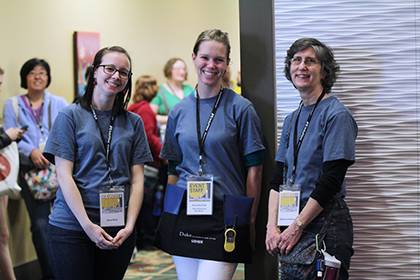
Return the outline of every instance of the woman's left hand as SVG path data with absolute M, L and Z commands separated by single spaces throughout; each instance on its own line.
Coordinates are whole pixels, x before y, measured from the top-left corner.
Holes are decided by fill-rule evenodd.
M 117 247 L 121 246 L 122 243 L 132 234 L 133 230 L 126 227 L 122 229 L 121 229 L 114 238 L 113 240 L 113 244 Z
M 286 254 L 286 255 L 290 252 L 300 239 L 302 235 L 303 229 L 297 226 L 295 222 L 292 223 L 292 224 L 288 226 L 286 230 L 283 231 L 280 235 L 280 240 L 278 246 L 281 255 L 282 254 Z

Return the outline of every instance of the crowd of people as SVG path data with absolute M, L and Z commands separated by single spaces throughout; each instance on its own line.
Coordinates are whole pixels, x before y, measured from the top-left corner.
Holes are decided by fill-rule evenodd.
M 211 28 L 199 34 L 192 48 L 192 58 L 198 83 L 193 87 L 187 83 L 188 73 L 185 61 L 177 57 L 169 59 L 163 69 L 166 81 L 160 84 L 152 75 L 140 75 L 132 85 L 132 60 L 127 51 L 119 46 L 104 47 L 97 52 L 87 74 L 84 93 L 70 105 L 62 98 L 47 90 L 52 80 L 50 65 L 44 59 L 32 58 L 23 64 L 20 71 L 21 85 L 26 93 L 9 98 L 4 105 L 3 126 L 0 130 L 0 149 L 4 148 L 14 141 L 18 142 L 20 163 L 18 181 L 30 217 L 32 239 L 42 271 L 42 279 L 122 279 L 135 249 L 159 248 L 171 255 L 176 267 L 177 278 L 183 280 L 232 279 L 238 263 L 252 263 L 255 234 L 255 225 L 262 189 L 262 165 L 266 155 L 260 119 L 252 103 L 240 95 L 241 80 L 232 81 L 229 67 L 231 48 L 227 32 Z M 285 58 L 284 75 L 298 91 L 301 101 L 297 109 L 285 117 L 270 184 L 266 238 L 266 250 L 279 258 L 280 279 L 318 279 L 322 274 L 335 273 L 338 279 L 348 279 L 353 240 L 352 222 L 345 200 L 345 177 L 348 167 L 354 163 L 357 126 L 350 112 L 332 92 L 339 70 L 332 49 L 314 38 L 302 38 L 295 41 L 288 50 Z M 0 197 L 0 271 L 5 279 L 15 279 L 8 244 L 9 233 L 6 220 L 7 199 L 5 195 Z M 316 242 L 324 249 L 308 253 L 305 249 Z M 330 267 L 327 258 L 335 259 L 339 265 Z M 5 73 L 0 67 L 0 87 Z M 33 178 L 46 178 L 42 183 Z

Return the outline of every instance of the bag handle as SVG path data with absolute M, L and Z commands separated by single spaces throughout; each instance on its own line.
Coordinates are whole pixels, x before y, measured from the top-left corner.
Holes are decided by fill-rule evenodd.
M 12 104 L 13 110 L 15 114 L 16 118 L 16 124 L 18 127 L 19 123 L 19 114 L 18 101 L 18 97 L 16 96 L 12 98 Z
M 51 99 L 49 100 L 48 109 L 48 129 L 50 132 L 52 124 L 51 109 Z

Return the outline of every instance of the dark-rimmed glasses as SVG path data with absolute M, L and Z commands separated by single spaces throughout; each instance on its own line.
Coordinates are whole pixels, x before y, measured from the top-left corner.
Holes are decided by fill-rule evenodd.
M 290 63 L 295 66 L 297 66 L 301 64 L 303 60 L 304 65 L 308 67 L 313 66 L 319 63 L 319 61 L 317 59 L 310 57 L 303 58 L 298 56 L 290 59 Z
M 114 75 L 116 71 L 117 72 L 119 73 L 120 78 L 124 79 L 128 79 L 131 75 L 132 74 L 129 70 L 125 69 L 117 69 L 114 65 L 110 64 L 106 65 L 100 65 L 97 67 L 102 67 L 105 74 L 113 76 L 111 75 Z

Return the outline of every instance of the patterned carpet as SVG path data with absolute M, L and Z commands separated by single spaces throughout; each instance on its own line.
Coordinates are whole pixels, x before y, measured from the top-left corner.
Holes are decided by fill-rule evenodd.
M 165 253 L 159 250 L 154 250 L 150 251 L 141 251 L 137 253 L 134 262 L 130 264 L 125 275 L 124 279 L 129 280 L 173 280 L 177 279 L 176 276 L 175 266 L 172 262 L 171 257 Z M 235 280 L 244 280 L 244 265 L 238 265 L 238 267 L 233 278 Z

